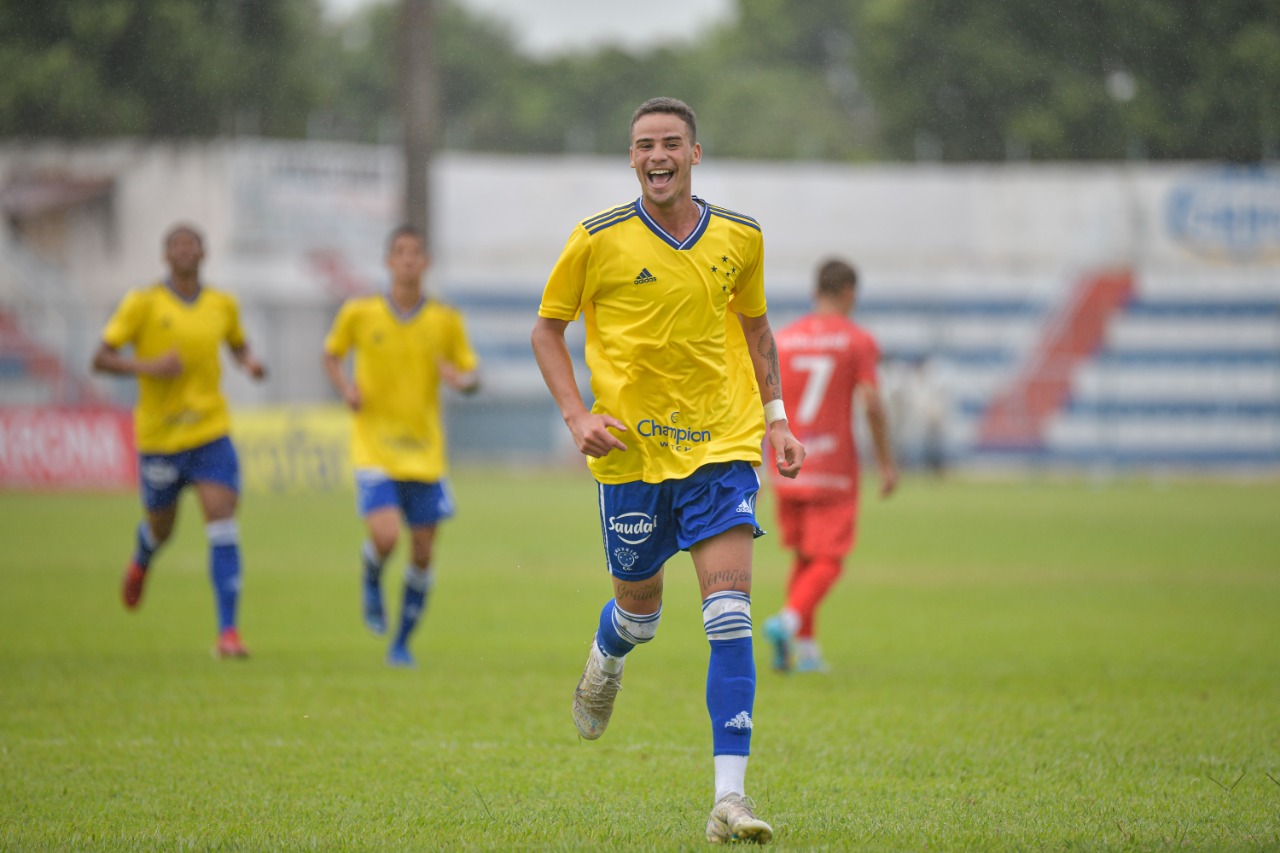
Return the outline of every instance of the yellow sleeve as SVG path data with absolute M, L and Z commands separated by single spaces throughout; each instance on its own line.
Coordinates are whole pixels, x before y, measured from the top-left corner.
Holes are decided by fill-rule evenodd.
M 749 317 L 758 317 L 766 313 L 767 305 L 765 294 L 763 268 L 763 240 L 757 231 L 754 235 L 752 252 L 746 266 L 737 280 L 734 294 L 729 306 L 731 311 Z
M 124 297 L 107 322 L 102 333 L 102 340 L 109 346 L 117 349 L 136 341 L 142 325 L 148 312 L 149 304 L 142 291 L 130 290 Z
M 355 306 L 354 302 L 349 300 L 343 304 L 335 318 L 323 345 L 325 353 L 341 358 L 353 347 L 353 341 Z
M 576 320 L 581 312 L 583 296 L 587 278 L 587 269 L 591 254 L 591 246 L 586 229 L 579 225 L 571 234 L 561 255 L 552 271 L 544 290 L 538 313 L 540 317 L 570 321 Z
M 468 338 L 461 313 L 456 311 L 450 311 L 450 331 L 445 357 L 458 371 L 467 372 L 477 369 L 479 362 L 478 357 L 474 351 Z
M 241 321 L 238 300 L 230 294 L 224 294 L 227 301 L 228 319 L 228 329 L 226 337 L 227 344 L 233 349 L 239 349 L 245 345 L 246 340 Z

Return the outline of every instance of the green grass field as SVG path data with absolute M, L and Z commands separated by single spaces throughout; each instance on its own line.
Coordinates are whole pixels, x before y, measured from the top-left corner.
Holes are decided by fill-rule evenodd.
M 184 502 L 177 536 L 159 558 L 141 611 L 127 614 L 118 603 L 118 582 L 138 516 L 134 495 L 0 495 L 0 850 L 606 848 L 699 849 L 711 795 L 710 736 L 703 699 L 706 649 L 691 566 L 683 554 L 669 565 L 666 610 L 657 641 L 633 654 L 611 728 L 599 743 L 579 742 L 567 709 L 608 584 L 602 567 L 592 485 L 584 473 L 459 470 L 453 477 L 461 512 L 441 533 L 433 607 L 415 642 L 419 669 L 392 671 L 359 620 L 357 550 L 362 535 L 350 494 L 246 495 L 240 518 L 246 565 L 241 627 L 254 656 L 248 663 L 212 660 L 213 612 L 195 503 Z M 1280 485 L 1189 482 L 936 483 L 910 480 L 891 502 L 867 499 L 856 557 L 822 615 L 830 676 L 773 674 L 762 643 L 750 791 L 786 849 L 1280 849 Z M 779 605 L 786 560 L 775 536 L 757 543 L 756 626 Z

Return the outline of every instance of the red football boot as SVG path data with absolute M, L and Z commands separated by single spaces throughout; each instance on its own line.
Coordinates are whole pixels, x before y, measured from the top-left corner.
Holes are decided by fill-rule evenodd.
M 249 653 L 240 640 L 237 629 L 233 627 L 229 627 L 221 632 L 218 642 L 213 651 L 215 657 L 224 659 L 229 658 L 245 659 L 249 657 Z
M 147 572 L 135 562 L 131 560 L 122 581 L 122 600 L 126 609 L 133 610 L 139 606 L 142 596 Z

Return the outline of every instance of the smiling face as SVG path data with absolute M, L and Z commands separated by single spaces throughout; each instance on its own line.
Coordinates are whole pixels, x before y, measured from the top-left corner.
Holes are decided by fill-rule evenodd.
M 654 112 L 642 116 L 633 123 L 631 134 L 630 161 L 642 188 L 642 194 L 647 206 L 669 210 L 691 198 L 691 170 L 701 159 L 701 146 L 693 141 L 691 130 L 681 117 L 672 113 Z

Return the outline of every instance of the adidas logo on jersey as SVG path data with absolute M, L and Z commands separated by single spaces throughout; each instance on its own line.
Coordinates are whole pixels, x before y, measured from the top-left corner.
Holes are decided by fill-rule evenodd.
M 633 282 L 638 285 L 655 282 L 657 278 L 649 272 L 647 268 L 643 268 Z
M 744 513 L 748 514 L 753 513 L 753 509 L 750 503 L 747 499 L 743 499 L 736 509 L 736 513 Z
M 741 730 L 749 730 L 753 729 L 753 722 L 748 712 L 744 710 L 739 712 L 736 716 L 726 722 L 724 728 L 731 728 Z

